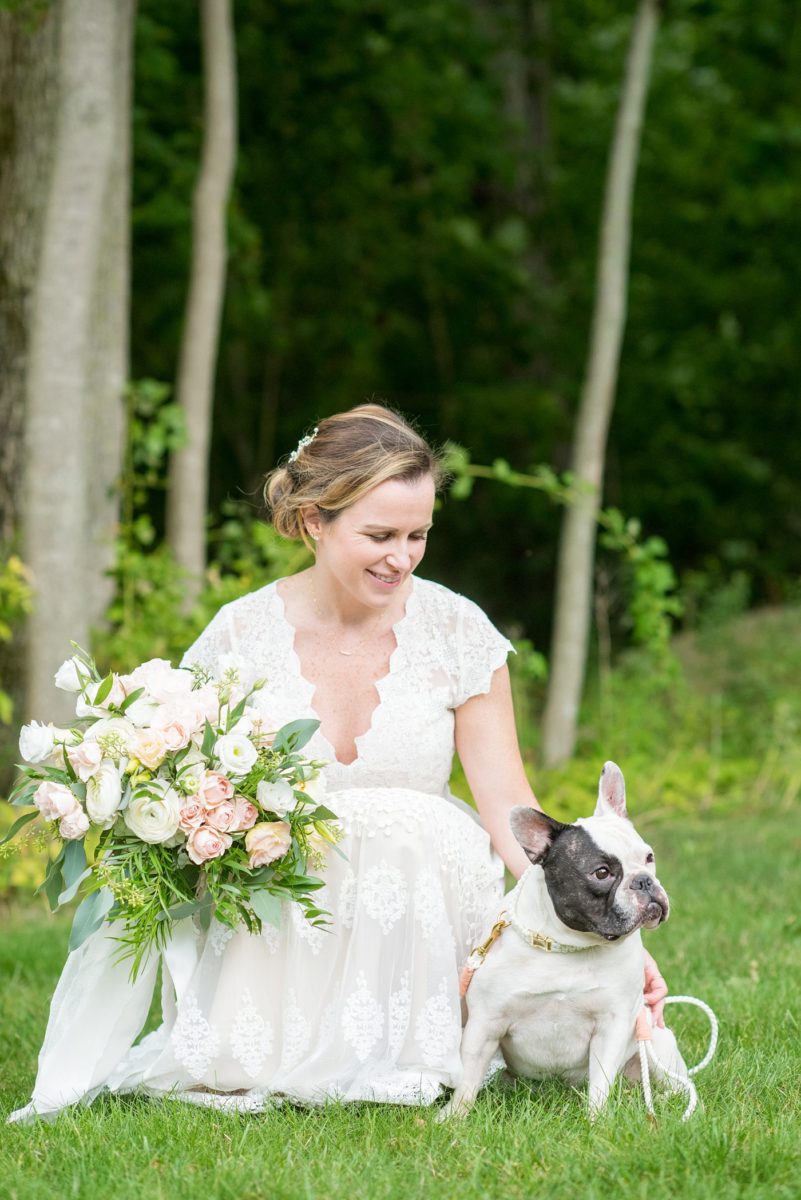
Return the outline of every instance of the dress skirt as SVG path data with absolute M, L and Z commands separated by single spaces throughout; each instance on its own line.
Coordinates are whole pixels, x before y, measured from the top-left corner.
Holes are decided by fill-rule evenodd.
M 284 904 L 280 928 L 266 925 L 259 936 L 215 923 L 203 934 L 190 919 L 180 923 L 164 953 L 147 961 L 134 984 L 128 980 L 129 962 L 116 962 L 113 930 L 103 929 L 70 955 L 55 993 L 31 1105 L 14 1116 L 51 1113 L 103 1090 L 145 1092 L 223 1108 L 253 1112 L 285 1098 L 304 1103 L 362 1100 L 427 1105 L 459 1081 L 461 1020 L 458 978 L 464 959 L 499 906 L 503 891 L 503 867 L 480 824 L 460 801 L 408 789 L 360 787 L 329 794 L 326 803 L 339 815 L 345 835 L 337 850 L 329 848 L 317 906 L 332 913 L 328 929 L 312 927 L 297 904 Z M 134 1045 L 146 1018 L 161 965 L 163 1023 Z

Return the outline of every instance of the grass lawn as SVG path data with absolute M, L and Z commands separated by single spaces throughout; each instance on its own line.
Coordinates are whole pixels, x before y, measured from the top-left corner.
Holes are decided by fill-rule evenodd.
M 621 1084 L 602 1118 L 591 1128 L 584 1114 L 585 1095 L 558 1084 L 493 1086 L 483 1092 L 472 1115 L 463 1122 L 437 1125 L 434 1110 L 360 1104 L 307 1111 L 288 1106 L 257 1117 L 224 1116 L 171 1102 L 102 1098 L 93 1107 L 64 1113 L 53 1125 L 3 1127 L 0 1142 L 0 1194 L 10 1200 L 149 1197 L 248 1200 L 259 1198 L 395 1198 L 562 1197 L 580 1200 L 641 1197 L 797 1199 L 801 1194 L 801 1017 L 798 1001 L 801 960 L 801 925 L 798 902 L 801 816 L 789 811 L 695 821 L 677 818 L 639 827 L 655 844 L 660 877 L 673 899 L 672 921 L 647 939 L 675 993 L 692 993 L 712 1004 L 722 1024 L 718 1055 L 697 1079 L 702 1106 L 687 1126 L 679 1120 L 685 1103 L 678 1099 L 659 1103 L 657 1126 L 648 1124 L 640 1091 Z M 6 916 L 0 944 L 2 1114 L 27 1101 L 51 992 L 65 952 L 67 923 L 19 910 Z M 698 1061 L 706 1045 L 707 1021 L 697 1010 L 673 1008 L 668 1012 L 688 1061 Z

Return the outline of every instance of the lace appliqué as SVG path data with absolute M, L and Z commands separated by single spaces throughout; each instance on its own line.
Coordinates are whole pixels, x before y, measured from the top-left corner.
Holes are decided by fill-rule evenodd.
M 338 899 L 337 914 L 342 927 L 349 930 L 353 924 L 356 904 L 357 884 L 356 876 L 352 869 L 348 867 L 341 882 Z
M 433 868 L 425 868 L 418 876 L 414 890 L 414 912 L 416 921 L 420 924 L 424 939 L 430 943 L 436 937 L 445 933 L 453 946 L 454 942 L 441 885 Z
M 451 1004 L 447 979 L 443 976 L 437 993 L 431 996 L 418 1014 L 415 1024 L 415 1040 L 420 1048 L 425 1062 L 429 1066 L 437 1066 L 443 1064 L 451 1052 L 455 1049 L 460 1037 L 460 1015 Z
M 234 1059 L 241 1064 L 247 1075 L 254 1079 L 258 1076 L 265 1060 L 273 1051 L 273 1032 L 271 1024 L 262 1017 L 254 1003 L 249 989 L 244 989 L 230 1036 L 230 1044 Z
M 181 1007 L 172 1034 L 171 1040 L 176 1060 L 184 1066 L 191 1078 L 200 1080 L 217 1054 L 219 1047 L 219 1035 L 212 1025 L 204 1018 L 198 1004 L 196 995 L 190 992 Z
M 208 941 L 216 957 L 221 956 L 234 934 L 234 929 L 219 922 L 214 922 L 210 931 Z
M 311 1036 L 311 1027 L 307 1018 L 299 1006 L 295 989 L 290 989 L 288 997 L 288 1002 L 285 1015 L 283 1035 L 283 1052 L 281 1060 L 281 1070 L 288 1070 L 298 1064 L 309 1047 Z
M 345 1040 L 351 1045 L 358 1060 L 363 1063 L 368 1058 L 373 1047 L 383 1034 L 384 1028 L 384 1011 L 368 987 L 364 972 L 360 971 L 357 977 L 357 990 L 351 993 L 344 1006 L 341 1023 Z
M 378 921 L 384 934 L 388 934 L 392 928 L 403 916 L 407 909 L 408 897 L 408 888 L 402 872 L 397 868 L 389 865 L 383 857 L 379 864 L 367 871 L 359 888 L 359 899 L 362 907 L 368 916 Z
M 409 972 L 404 972 L 400 980 L 400 984 L 397 990 L 391 993 L 389 1000 L 389 1040 L 390 1050 L 393 1056 L 397 1056 L 403 1044 L 408 1029 L 411 1011 L 411 994 L 409 986 Z

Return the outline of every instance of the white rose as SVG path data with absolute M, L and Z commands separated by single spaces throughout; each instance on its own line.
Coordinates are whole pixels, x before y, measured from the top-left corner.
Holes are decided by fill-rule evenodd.
M 257 760 L 258 754 L 256 749 L 246 736 L 238 734 L 228 734 L 218 738 L 214 748 L 214 754 L 219 761 L 224 773 L 230 776 L 237 777 L 244 776 L 250 770 Z
M 86 673 L 85 668 L 79 665 L 77 658 L 73 657 L 64 661 L 58 669 L 54 678 L 56 688 L 75 693 L 81 691 Z
M 151 725 L 153 716 L 157 710 L 157 706 L 153 701 L 148 699 L 144 696 L 141 696 L 128 706 L 125 711 L 125 716 L 132 724 L 138 728 L 145 728 Z
M 161 703 L 167 703 L 179 696 L 184 696 L 191 691 L 193 678 L 190 672 L 172 667 L 168 660 L 152 659 L 140 665 L 129 675 L 122 677 L 122 681 L 128 693 L 144 686 L 147 697 Z
M 182 799 L 166 782 L 155 780 L 135 794 L 125 812 L 125 822 L 131 831 L 143 841 L 154 844 L 167 842 L 174 836 L 179 826 Z
M 55 732 L 52 726 L 35 721 L 23 726 L 20 733 L 19 742 L 20 754 L 24 761 L 34 764 L 47 760 L 53 752 Z
M 296 801 L 293 790 L 287 781 L 281 780 L 274 782 L 268 782 L 263 780 L 257 785 L 256 799 L 262 809 L 273 812 L 281 818 L 295 807 Z
M 96 774 L 88 780 L 86 791 L 86 808 L 89 816 L 94 823 L 102 828 L 110 828 L 113 824 L 120 806 L 122 795 L 120 772 L 111 760 L 105 759 L 101 764 Z

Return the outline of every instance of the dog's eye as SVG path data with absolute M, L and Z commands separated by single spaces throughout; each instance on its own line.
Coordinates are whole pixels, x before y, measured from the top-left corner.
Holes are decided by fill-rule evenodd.
M 653 852 L 649 852 L 646 858 L 646 864 L 652 864 L 656 861 Z
M 601 865 L 594 873 L 595 877 L 600 880 L 604 880 L 608 878 L 611 873 L 607 867 Z

